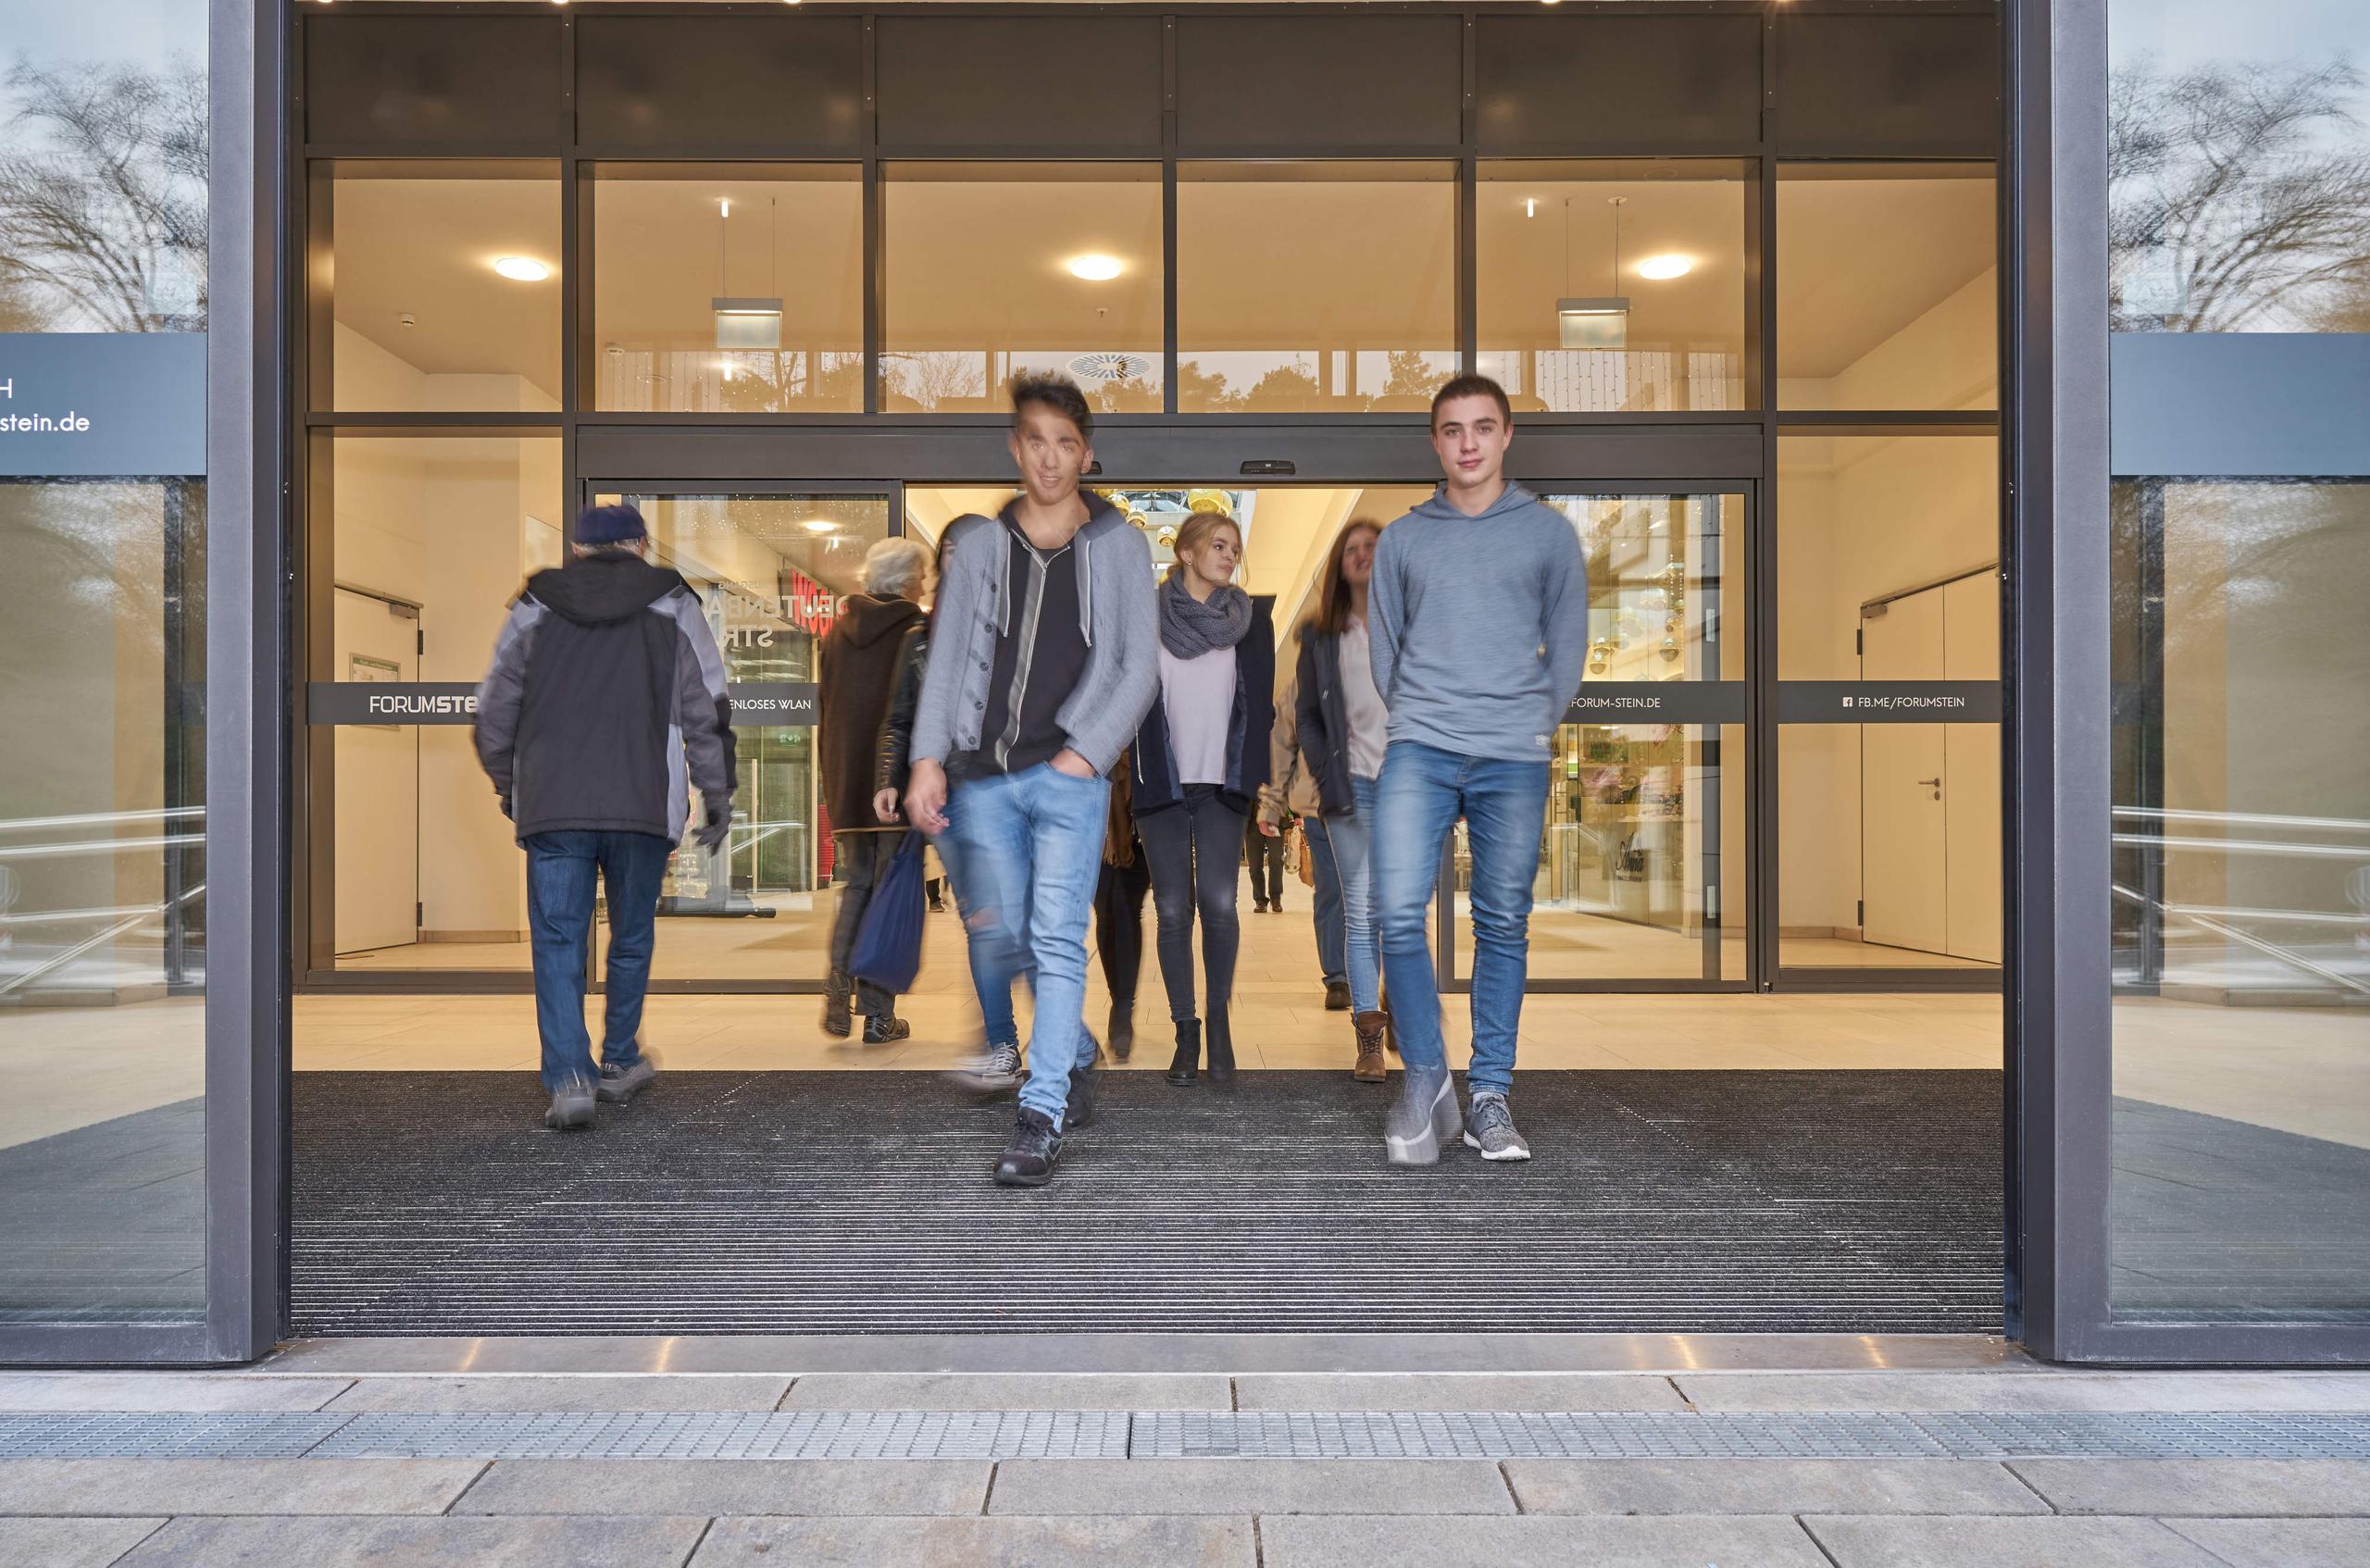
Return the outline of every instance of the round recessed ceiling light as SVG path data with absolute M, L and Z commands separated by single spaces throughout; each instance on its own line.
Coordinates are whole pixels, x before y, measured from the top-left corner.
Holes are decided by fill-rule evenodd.
M 1639 275 L 1649 280 L 1666 280 L 1682 277 L 1691 271 L 1694 264 L 1692 258 L 1678 255 L 1664 255 L 1646 258 L 1639 263 L 1637 268 Z
M 839 525 L 830 519 L 817 517 L 805 520 L 800 526 L 809 533 L 826 534 L 837 531 Z
M 1114 256 L 1101 254 L 1089 254 L 1071 258 L 1066 264 L 1067 268 L 1075 277 L 1086 280 L 1098 281 L 1115 280 L 1124 270 L 1121 262 Z
M 543 280 L 550 276 L 550 269 L 544 265 L 530 258 L 518 256 L 502 256 L 493 263 L 493 269 L 503 277 L 515 280 L 530 282 Z

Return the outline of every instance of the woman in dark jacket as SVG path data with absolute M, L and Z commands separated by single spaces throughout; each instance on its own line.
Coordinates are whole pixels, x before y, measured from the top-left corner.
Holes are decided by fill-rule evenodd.
M 1384 1038 L 1389 1017 L 1380 1008 L 1378 954 L 1371 896 L 1369 823 L 1387 737 L 1387 716 L 1373 679 L 1366 628 L 1367 593 L 1379 527 L 1368 518 L 1349 521 L 1332 547 L 1319 582 L 1314 610 L 1299 629 L 1294 702 L 1301 753 L 1316 786 L 1342 892 L 1345 959 L 1352 999 L 1356 1054 L 1353 1076 L 1362 1082 L 1385 1082 Z
M 1176 562 L 1158 589 L 1161 685 L 1131 751 L 1134 814 L 1151 877 L 1157 919 L 1157 950 L 1176 1033 L 1176 1052 L 1166 1076 L 1174 1086 L 1191 1087 L 1201 1056 L 1204 1020 L 1196 1014 L 1191 958 L 1193 920 L 1202 920 L 1209 1076 L 1216 1083 L 1230 1082 L 1235 1070 L 1229 1011 L 1239 938 L 1236 894 L 1245 820 L 1268 776 L 1267 735 L 1273 722 L 1274 644 L 1268 600 L 1254 600 L 1230 583 L 1241 554 L 1241 532 L 1223 513 L 1197 513 L 1186 523 L 1175 545 Z

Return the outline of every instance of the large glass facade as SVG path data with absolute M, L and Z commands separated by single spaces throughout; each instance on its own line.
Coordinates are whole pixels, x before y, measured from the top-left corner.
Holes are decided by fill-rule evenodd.
M 2328 1325 L 2370 1322 L 2370 447 L 2358 394 L 2370 347 L 2370 97 L 2356 63 L 2370 50 L 2370 15 L 2336 0 L 2276 0 L 2239 12 L 2160 0 L 2114 0 L 2110 7 L 2113 342 L 2114 909 L 2112 1314 L 2120 1323 Z
M 206 6 L 193 0 L 29 0 L 7 14 L 12 67 L 0 80 L 7 150 L 0 159 L 0 338 L 8 445 L 0 466 L 0 1324 L 191 1324 L 206 1317 L 203 999 L 207 965 L 204 737 L 206 529 L 203 452 L 159 429 L 131 443 L 128 471 L 90 474 L 28 424 L 75 412 L 106 419 L 84 367 L 105 361 L 110 375 L 169 386 L 163 424 L 202 430 L 207 285 L 206 212 Z

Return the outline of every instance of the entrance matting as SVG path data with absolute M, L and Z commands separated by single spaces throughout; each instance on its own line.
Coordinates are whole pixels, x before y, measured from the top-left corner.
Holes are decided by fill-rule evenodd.
M 1231 1089 L 1174 1090 L 1153 1072 L 1105 1073 L 1097 1124 L 1070 1139 L 1055 1183 L 1033 1192 L 994 1188 L 987 1175 L 1013 1124 L 1011 1098 L 982 1100 L 921 1073 L 676 1073 L 574 1135 L 541 1130 L 542 1094 L 529 1074 L 343 1072 L 293 1079 L 292 1319 L 296 1335 L 1118 1331 L 1999 1332 L 2002 1321 L 2000 1075 L 1982 1071 L 1529 1072 L 1518 1075 L 1515 1105 L 1537 1160 L 1492 1166 L 1460 1147 L 1432 1169 L 1395 1170 L 1382 1157 L 1379 1121 L 1395 1089 L 1355 1084 L 1345 1072 L 1247 1072 Z

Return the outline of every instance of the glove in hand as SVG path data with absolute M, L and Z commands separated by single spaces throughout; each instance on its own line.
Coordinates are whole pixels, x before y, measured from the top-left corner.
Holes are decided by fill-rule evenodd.
M 712 854 L 723 847 L 730 828 L 730 808 L 729 801 L 707 804 L 704 825 L 697 830 L 695 837 L 702 849 Z

